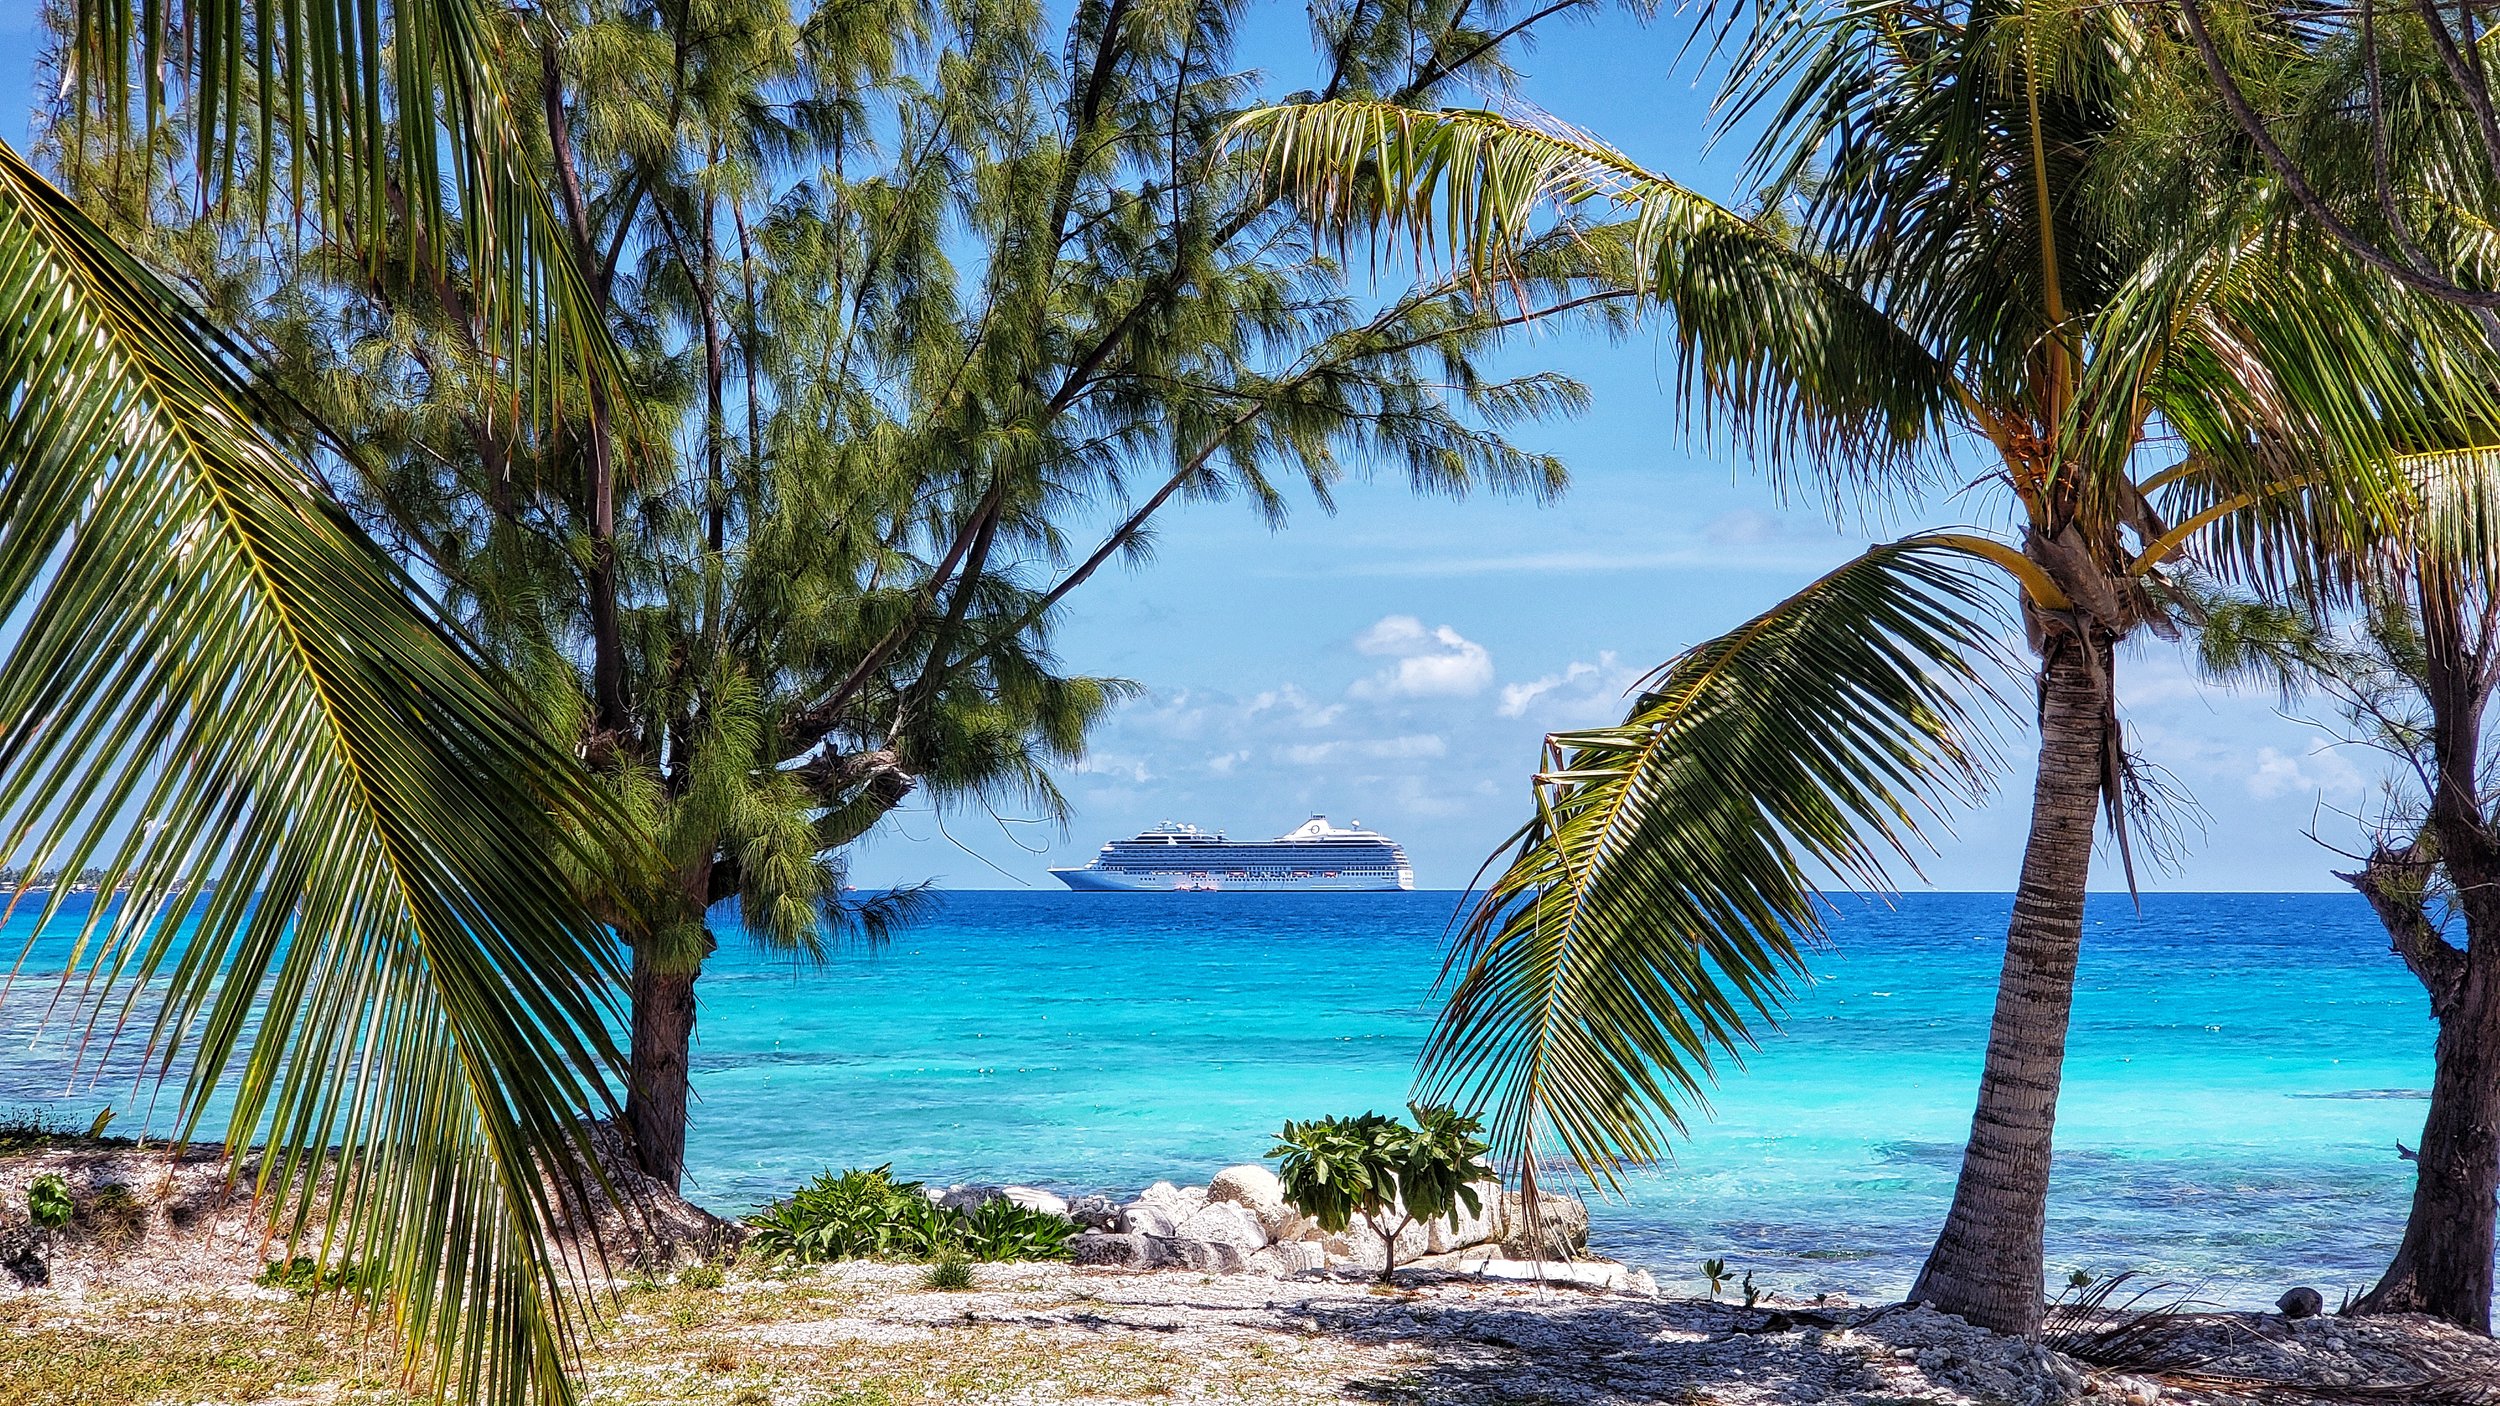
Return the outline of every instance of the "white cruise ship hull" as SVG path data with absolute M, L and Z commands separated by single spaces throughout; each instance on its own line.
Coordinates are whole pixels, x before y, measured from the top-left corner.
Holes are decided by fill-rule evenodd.
M 1413 888 L 1411 872 L 1396 874 L 1228 874 L 1125 871 L 1088 867 L 1080 868 L 1054 868 L 1050 872 L 1074 891 L 1160 892 L 1399 891 Z

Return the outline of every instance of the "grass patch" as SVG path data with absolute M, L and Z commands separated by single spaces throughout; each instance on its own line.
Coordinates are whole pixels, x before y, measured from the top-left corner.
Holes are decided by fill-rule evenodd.
M 63 1313 L 57 1303 L 35 1298 L 0 1303 L 0 1378 L 11 1406 L 149 1406 L 162 1402 L 248 1402 L 316 1394 L 359 1406 L 410 1403 L 397 1388 L 388 1337 L 359 1338 L 353 1313 L 224 1299 L 94 1303 L 78 1314 Z

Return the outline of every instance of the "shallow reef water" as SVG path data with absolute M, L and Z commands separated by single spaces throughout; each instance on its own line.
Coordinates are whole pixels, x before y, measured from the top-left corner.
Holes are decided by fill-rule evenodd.
M 1016 1180 L 1065 1189 L 1124 1191 L 1261 1157 L 1283 1118 L 1397 1107 L 1409 1094 L 1459 896 L 1443 893 L 1307 895 L 960 893 L 886 947 L 838 950 L 820 967 L 760 950 L 729 932 L 702 979 L 689 1192 L 722 1209 L 754 1206 L 822 1168 L 880 1164 L 926 1181 Z M 2330 1301 L 2370 1283 L 2400 1234 L 2413 1170 L 2395 1151 L 2418 1140 L 2433 1032 L 2425 1002 L 2359 898 L 2343 894 L 2116 894 L 2092 899 L 2061 1114 L 2048 1250 L 2052 1278 L 2133 1270 L 2212 1304 L 2258 1307 L 2295 1282 L 2318 1285 Z M 1984 1044 L 2009 901 L 2004 895 L 1915 894 L 1887 903 L 1840 899 L 1782 1026 L 1719 1076 L 1668 1163 L 1626 1173 L 1618 1197 L 1592 1197 L 1598 1247 L 1690 1290 L 1705 1256 L 1787 1291 L 1893 1295 L 1905 1290 L 1951 1195 Z M 24 1002 L 11 1003 L 0 1102 L 90 1110 L 108 1091 L 65 1079 L 68 1031 L 28 1036 Z M 46 938 L 18 982 L 42 980 Z

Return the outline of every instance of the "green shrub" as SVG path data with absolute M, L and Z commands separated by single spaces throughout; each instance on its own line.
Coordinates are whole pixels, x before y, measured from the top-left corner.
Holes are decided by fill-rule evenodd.
M 940 1212 L 951 1240 L 931 1258 L 939 1258 L 952 1251 L 973 1261 L 992 1262 L 1069 1259 L 1079 1226 L 1063 1217 L 1027 1208 L 999 1198 L 964 1213 Z
M 73 1218 L 75 1207 L 64 1178 L 56 1174 L 46 1173 L 33 1179 L 28 1188 L 27 1201 L 29 1216 L 35 1225 L 47 1231 L 57 1232 L 67 1228 Z
M 284 1289 L 303 1299 L 334 1291 L 344 1291 L 361 1295 L 381 1289 L 388 1278 L 377 1265 L 348 1261 L 326 1266 L 314 1256 L 298 1255 L 285 1260 L 267 1262 L 254 1282 L 263 1287 Z
M 1330 1233 L 1341 1232 L 1359 1215 L 1387 1248 L 1380 1281 L 1390 1283 L 1396 1267 L 1396 1237 L 1413 1224 L 1456 1219 L 1462 1206 L 1470 1214 L 1481 1212 L 1481 1199 L 1472 1184 L 1492 1178 L 1479 1120 L 1443 1107 L 1409 1104 L 1416 1126 L 1376 1113 L 1286 1123 L 1268 1156 L 1282 1158 L 1279 1173 L 1286 1199 Z
M 923 1195 L 920 1183 L 894 1180 L 887 1165 L 873 1169 L 821 1174 L 815 1181 L 746 1218 L 752 1232 L 745 1249 L 760 1259 L 814 1263 L 862 1257 L 936 1262 L 948 1257 L 985 1262 L 1067 1258 L 1078 1227 L 1070 1220 L 998 1200 L 964 1213 L 940 1207 Z
M 723 1287 L 726 1281 L 725 1271 L 717 1265 L 699 1262 L 678 1272 L 677 1281 L 680 1286 L 692 1289 L 706 1291 L 717 1290 Z
M 962 1291 L 974 1288 L 976 1281 L 972 1263 L 964 1256 L 949 1253 L 941 1256 L 933 1261 L 922 1277 L 923 1287 L 935 1291 Z

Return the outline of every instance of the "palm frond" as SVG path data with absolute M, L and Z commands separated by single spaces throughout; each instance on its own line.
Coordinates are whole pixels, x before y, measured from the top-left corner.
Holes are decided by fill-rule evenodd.
M 565 1402 L 574 1323 L 548 1237 L 564 1194 L 581 1191 L 582 1114 L 603 1108 L 619 1058 L 606 1031 L 620 980 L 610 939 L 566 881 L 566 868 L 633 876 L 637 853 L 573 761 L 543 742 L 396 566 L 274 445 L 272 408 L 256 399 L 233 349 L 3 144 L 0 151 L 0 596 L 12 625 L 0 675 L 0 854 L 33 869 L 99 867 L 108 877 L 60 980 L 83 980 L 87 1038 L 141 1030 L 158 1080 L 181 1059 L 180 1136 L 193 1136 L 221 1091 L 233 1096 L 223 1133 L 239 1167 L 260 1143 L 259 1187 L 291 1238 L 320 1222 L 319 1252 L 375 1268 L 413 1375 L 460 1402 Z
M 1420 111 L 1377 101 L 1341 100 L 1258 109 L 1235 122 L 1234 141 L 1256 150 L 1268 173 L 1322 226 L 1344 232 L 1362 228 L 1411 241 L 1423 257 L 1467 261 L 1481 277 L 1506 277 L 1515 251 L 1531 241 L 1541 213 L 1602 211 L 1625 226 L 1638 290 L 1669 313 L 1685 386 L 1682 401 L 1703 431 L 1724 433 L 1779 471 L 1798 466 L 1823 476 L 1836 497 L 1848 482 L 1900 477 L 1941 453 L 1940 434 L 1969 404 L 1949 368 L 1857 290 L 1832 275 L 1782 227 L 1737 213 L 1645 168 L 1587 134 L 1485 110 Z
M 66 71 L 76 91 L 75 121 L 99 115 L 129 141 L 134 125 L 151 134 L 170 103 L 187 101 L 202 201 L 242 199 L 246 208 L 275 211 L 274 171 L 283 165 L 291 186 L 284 204 L 311 212 L 330 237 L 377 272 L 389 265 L 465 277 L 476 287 L 486 342 L 509 371 L 508 384 L 542 399 L 528 411 L 541 419 L 563 408 L 547 398 L 585 377 L 613 385 L 620 373 L 616 350 L 523 139 L 518 97 L 506 89 L 508 35 L 493 33 L 489 10 L 475 0 L 84 0 L 68 0 Z
M 1907 861 L 1945 804 L 1980 792 L 1995 760 L 1974 710 L 1995 697 L 1990 667 L 2005 627 L 2003 593 L 1950 548 L 1915 538 L 1869 550 L 1753 620 L 1668 662 L 1648 681 L 1622 725 L 1549 737 L 1550 768 L 1536 779 L 1537 815 L 1520 833 L 1515 854 L 1468 918 L 1443 974 L 1456 985 L 1422 1056 L 1419 1083 L 1429 1098 L 1463 1107 L 1488 1106 L 1495 1152 L 1532 1185 L 1547 1138 L 1593 1179 L 1611 1186 L 1618 1163 L 1655 1160 L 1705 1093 L 1721 1055 L 1735 1056 L 1777 1008 L 1804 941 L 1821 931 L 1818 883 L 1885 890 L 1888 856 Z

